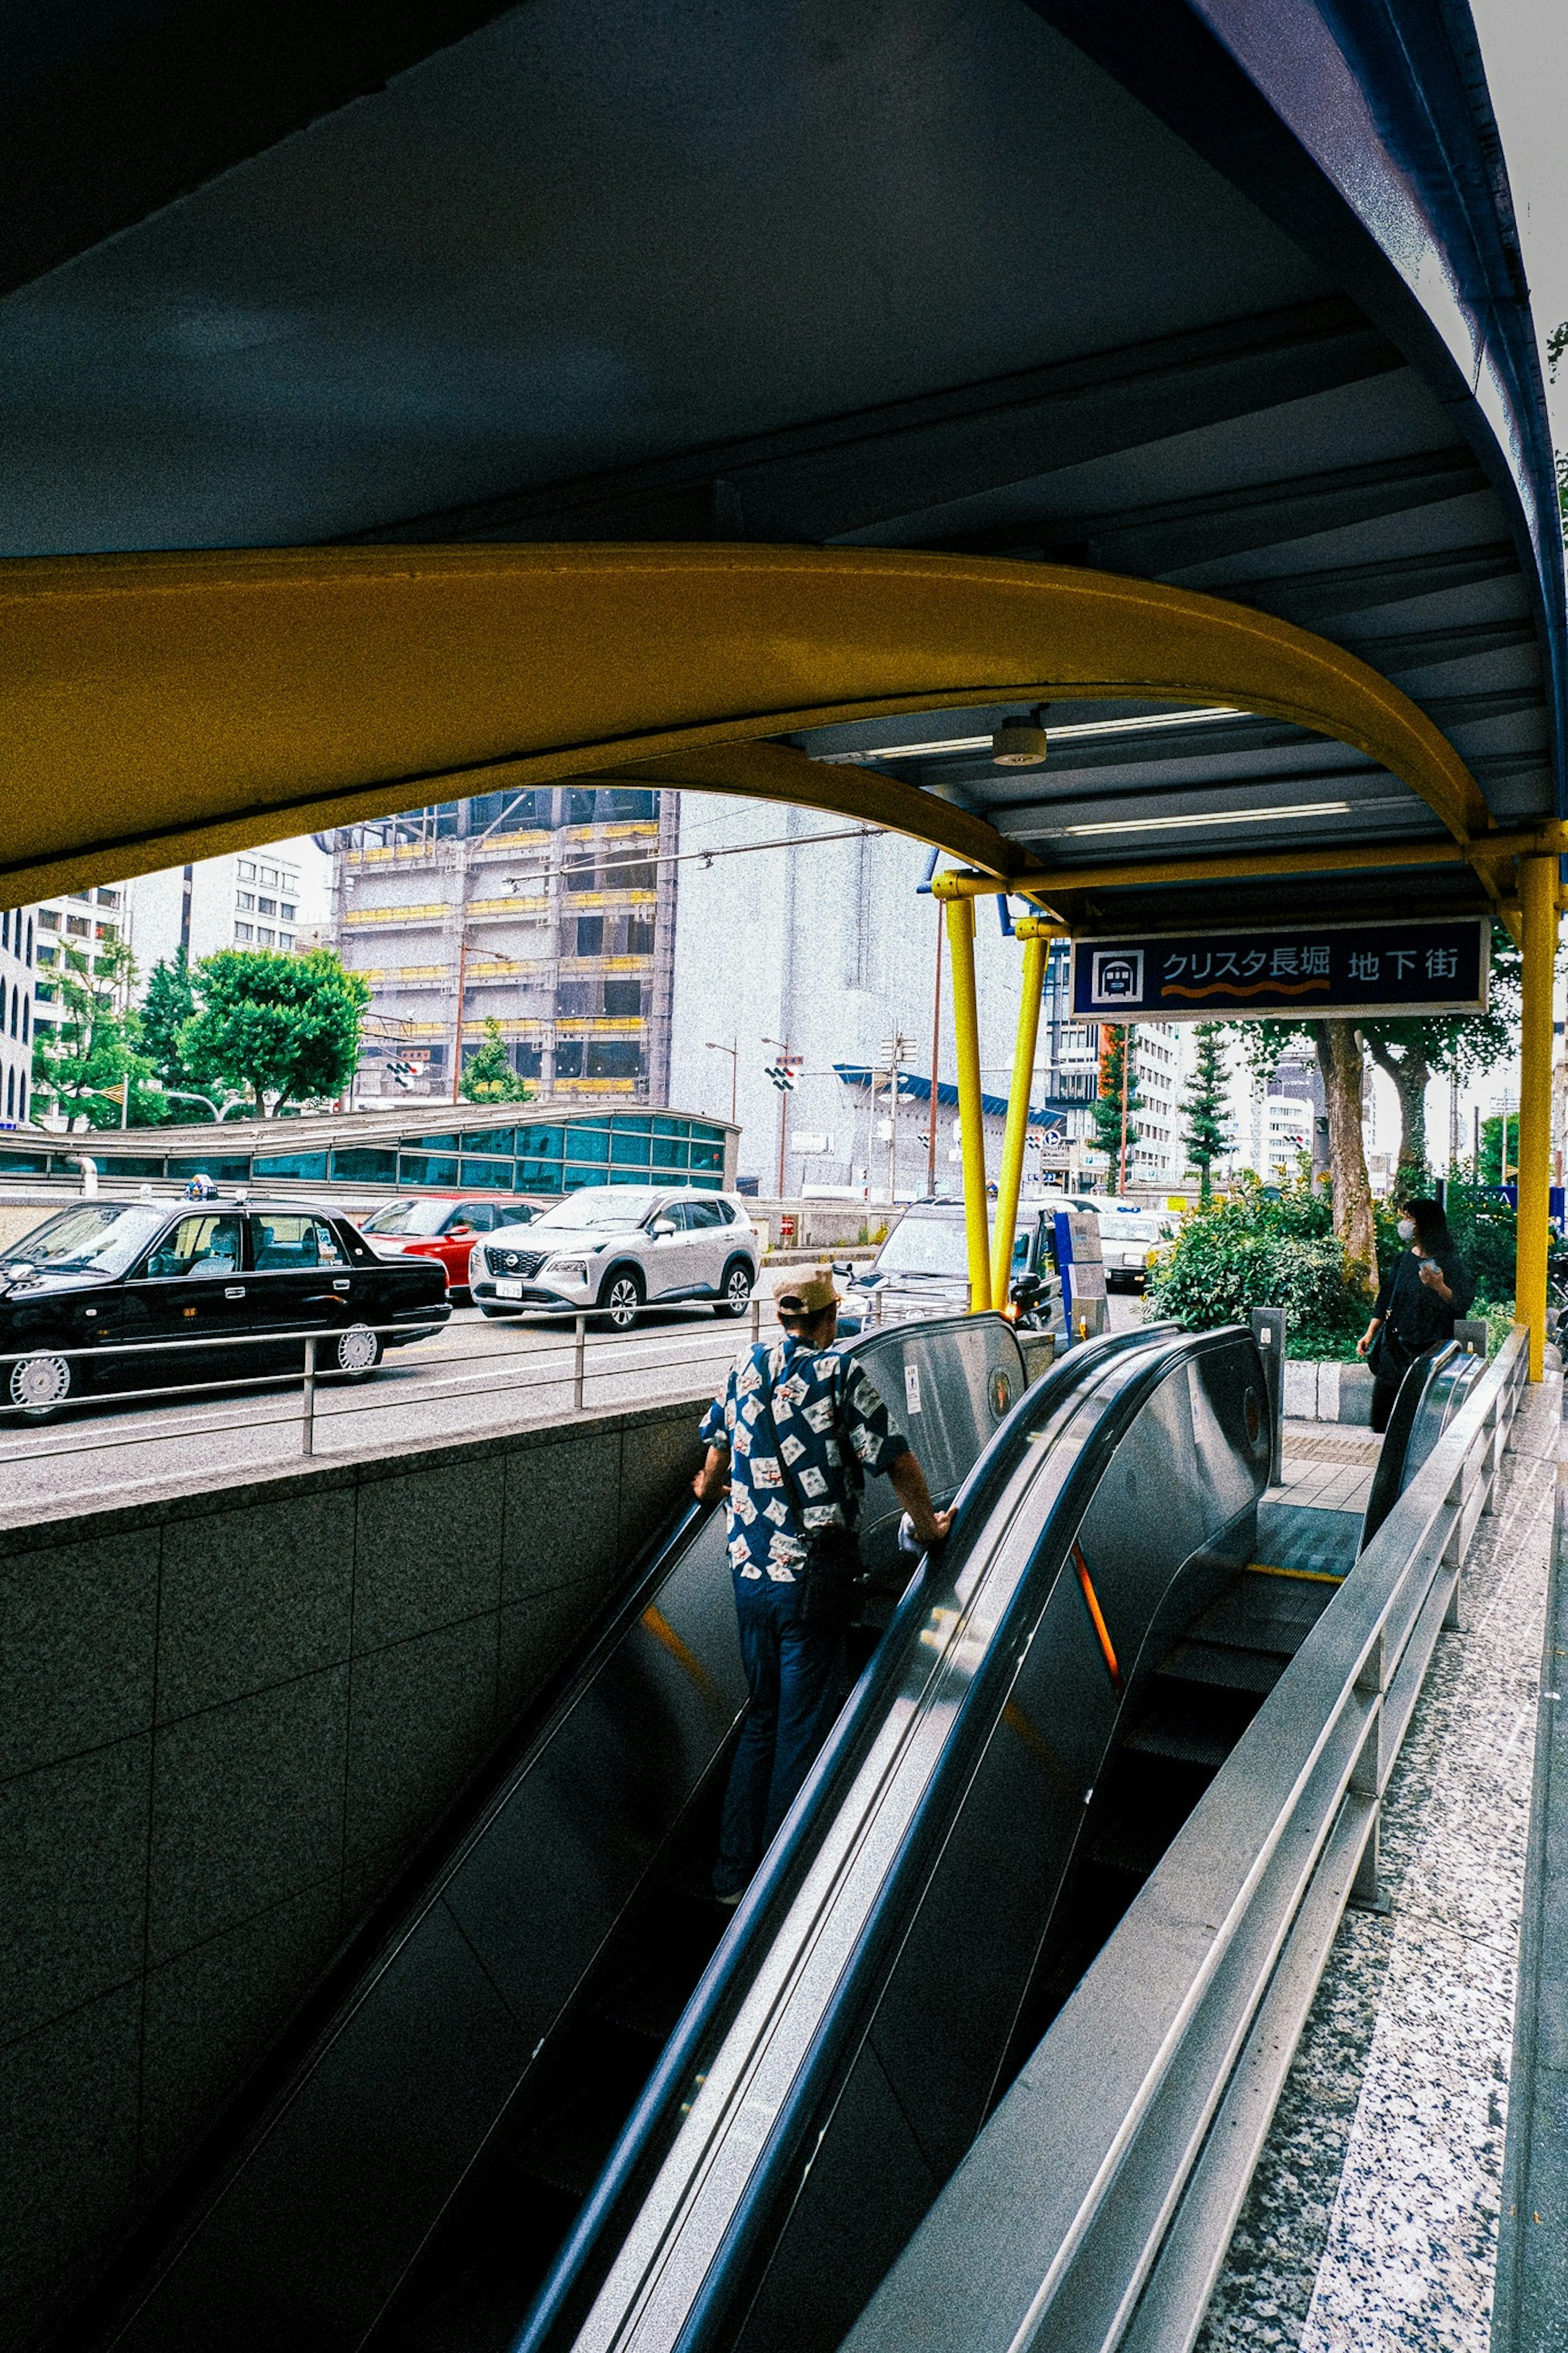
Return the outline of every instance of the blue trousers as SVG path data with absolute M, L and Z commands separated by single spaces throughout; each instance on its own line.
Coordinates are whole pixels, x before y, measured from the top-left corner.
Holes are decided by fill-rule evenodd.
M 746 1885 L 801 1787 L 837 1712 L 844 1646 L 842 1635 L 809 1630 L 799 1622 L 800 1588 L 797 1585 L 734 1577 L 741 1651 L 751 1698 L 723 1802 L 714 1888 L 720 1895 L 732 1894 Z

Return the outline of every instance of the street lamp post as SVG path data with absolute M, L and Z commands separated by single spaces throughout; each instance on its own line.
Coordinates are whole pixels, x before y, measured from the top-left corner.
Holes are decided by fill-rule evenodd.
M 737 1114 L 738 1061 L 739 1054 L 738 1039 L 729 1046 L 717 1041 L 705 1041 L 706 1050 L 718 1051 L 728 1056 L 731 1061 L 731 1123 L 732 1126 L 737 1124 Z

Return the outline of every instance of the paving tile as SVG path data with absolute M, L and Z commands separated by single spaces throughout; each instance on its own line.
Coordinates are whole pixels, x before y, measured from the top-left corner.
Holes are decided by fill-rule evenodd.
M 158 1535 L 154 1531 L 12 1553 L 0 1566 L 0 1662 L 4 1662 L 4 1704 L 0 1706 L 0 1778 L 108 1743 L 149 1726 L 152 1718 L 158 1575 Z
M 342 1487 L 282 1502 L 269 1501 L 174 1522 L 164 1531 L 159 1638 L 158 1713 L 163 1722 L 329 1666 L 348 1655 L 352 1615 L 355 1498 L 352 1490 Z
M 359 1488 L 356 1536 L 353 1645 L 358 1653 L 495 1609 L 500 1601 L 504 1474 L 499 1456 L 478 1466 L 423 1467 L 416 1475 L 367 1478 Z
M 152 1739 L 143 1735 L 0 1784 L 0 1983 L 5 1987 L 0 2038 L 8 2041 L 139 1974 L 143 1962 Z
M 336 1872 L 331 1878 L 150 1972 L 146 1981 L 141 2161 L 144 2176 L 157 2178 L 185 2158 L 300 2002 L 338 1945 L 340 1883 Z
M 132 2216 L 139 2202 L 136 2159 L 141 1988 L 136 1984 L 107 1994 L 0 2052 L 0 2274 L 8 2347 L 24 2348 L 44 2343 L 86 2287 L 101 2248 Z
M 166 1725 L 156 1736 L 149 1949 L 153 1963 L 165 1961 L 341 1870 L 348 1725 L 349 1670 L 341 1666 Z

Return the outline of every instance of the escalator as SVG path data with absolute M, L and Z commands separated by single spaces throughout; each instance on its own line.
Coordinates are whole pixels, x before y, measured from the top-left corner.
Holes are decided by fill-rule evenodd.
M 381 2330 L 388 2341 L 443 2341 L 442 2327 L 479 2327 L 477 2342 L 503 2341 L 514 2329 L 731 1916 L 708 1894 L 713 1817 L 744 1699 L 721 1516 L 690 1506 L 629 1573 L 621 1593 L 376 1947 L 353 1970 L 203 2188 L 142 2259 L 108 2326 L 89 2314 L 72 2339 L 153 2353 L 297 2345 L 347 2353 Z M 1025 1387 L 1024 1360 L 1009 1325 L 990 1315 L 898 1329 L 850 1344 L 910 1428 L 938 1497 L 952 1495 Z M 865 1546 L 873 1566 L 892 1562 L 899 1510 L 877 1488 Z
M 1261 1366 L 1249 1334 L 1142 1330 L 1075 1349 L 1023 1397 L 1016 1341 L 994 1318 L 880 1333 L 856 1347 L 910 1425 L 940 1493 L 968 1463 L 952 1540 L 908 1586 L 745 1903 L 731 1916 L 706 1892 L 719 1791 L 742 1698 L 720 1521 L 691 1512 L 637 1576 L 544 1725 L 111 2340 L 140 2349 L 300 2344 L 405 2353 L 574 2348 L 835 2348 L 1330 1598 L 1342 1571 L 1297 1565 L 1265 1493 L 1271 1440 Z M 1448 1417 L 1464 1372 L 1430 1366 L 1405 1436 L 1407 1456 Z M 868 1552 L 889 1562 L 896 1509 L 870 1525 Z
M 1292 1556 L 1287 1504 L 1264 1496 L 1270 1447 L 1261 1365 L 1249 1335 L 1234 1331 L 1190 1338 L 1147 1331 L 1073 1356 L 1029 1394 L 969 1483 L 947 1556 L 908 1597 L 736 1925 L 688 2010 L 526 2325 L 521 2353 L 831 2353 L 1202 1795 L 1333 1593 L 1342 1574 Z M 1463 1360 L 1419 1366 L 1389 1452 L 1389 1493 L 1409 1480 L 1476 1374 Z

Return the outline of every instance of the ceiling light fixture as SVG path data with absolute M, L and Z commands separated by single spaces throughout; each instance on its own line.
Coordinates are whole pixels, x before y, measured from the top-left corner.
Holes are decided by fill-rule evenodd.
M 1353 804 L 1340 800 L 1308 804 L 1136 819 L 1121 819 L 1061 828 L 1065 836 L 1080 837 L 1301 818 L 1349 813 Z
M 1252 719 L 1259 715 L 1226 706 L 1213 706 L 1117 719 L 1052 725 L 1050 738 L 1058 744 L 1084 739 L 1160 733 L 1177 728 Z M 975 735 L 971 737 L 898 744 L 810 755 L 826 765 L 858 765 L 878 760 L 934 757 L 983 752 L 994 746 L 994 735 Z
M 994 765 L 1013 767 L 1029 767 L 1043 765 L 1047 756 L 1047 743 L 1044 721 L 1048 705 L 1042 703 L 1025 713 L 1010 714 L 1003 720 L 992 737 L 992 754 Z

